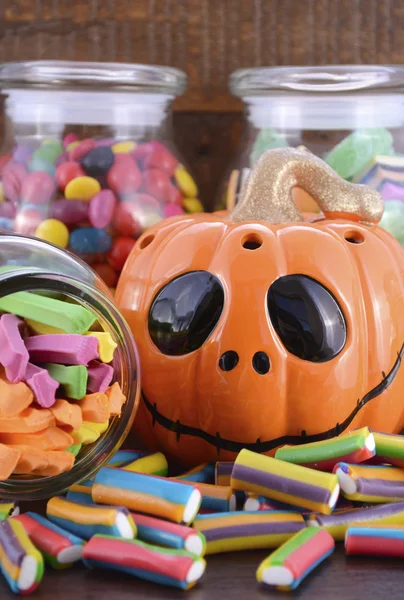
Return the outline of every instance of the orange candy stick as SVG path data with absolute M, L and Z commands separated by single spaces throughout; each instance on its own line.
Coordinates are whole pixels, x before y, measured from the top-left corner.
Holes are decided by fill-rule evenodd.
M 71 403 L 66 400 L 62 399 L 58 399 L 53 406 L 49 409 L 55 418 L 57 425 L 69 426 L 73 429 L 80 429 L 83 421 L 80 405 Z
M 14 417 L 18 415 L 30 406 L 33 401 L 33 394 L 29 387 L 25 383 L 21 382 L 15 384 L 8 382 L 5 378 L 3 371 L 0 376 L 0 419 Z
M 116 381 L 115 383 L 106 390 L 105 394 L 107 395 L 109 402 L 109 410 L 110 416 L 120 416 L 121 412 L 122 406 L 126 401 L 126 396 L 123 394 L 119 385 Z
M 17 465 L 20 458 L 21 454 L 20 450 L 9 447 L 3 444 L 0 444 L 0 480 L 2 481 L 8 479 L 15 469 Z
M 41 450 L 65 450 L 74 444 L 74 439 L 70 434 L 59 428 L 54 426 L 52 426 L 44 430 L 34 433 L 4 433 L 0 434 L 0 442 L 10 445 L 24 445 Z
M 75 457 L 70 452 L 58 451 L 46 451 L 45 454 L 49 461 L 48 466 L 35 470 L 34 474 L 36 475 L 49 477 L 58 475 L 62 473 L 70 470 L 73 466 L 75 461 Z
M 55 420 L 51 412 L 47 409 L 38 409 L 29 407 L 17 416 L 9 418 L 0 418 L 0 433 L 33 433 L 55 425 Z
M 18 445 L 14 446 L 8 446 L 21 452 L 21 454 L 16 467 L 13 472 L 15 474 L 29 474 L 38 469 L 43 469 L 49 465 L 49 459 L 45 451 L 41 450 L 25 445 Z
M 80 407 L 82 411 L 83 420 L 95 423 L 104 423 L 109 420 L 110 415 L 109 408 L 109 400 L 106 394 L 100 392 L 87 395 L 80 401 Z

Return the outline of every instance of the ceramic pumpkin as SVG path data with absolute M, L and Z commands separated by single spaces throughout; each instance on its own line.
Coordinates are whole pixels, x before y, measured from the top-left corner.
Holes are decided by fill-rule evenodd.
M 382 201 L 375 190 L 343 181 L 317 157 L 297 150 L 270 150 L 258 162 L 244 186 L 241 199 L 229 216 L 202 214 L 169 219 L 156 225 L 140 238 L 128 260 L 117 289 L 116 298 L 134 333 L 141 357 L 143 398 L 136 420 L 136 430 L 150 448 L 158 448 L 188 465 L 217 460 L 231 460 L 242 447 L 269 454 L 279 445 L 321 440 L 365 424 L 379 431 L 398 432 L 404 425 L 404 369 L 401 365 L 404 340 L 404 252 L 396 240 L 376 224 L 383 211 Z M 315 222 L 305 223 L 290 198 L 296 184 L 309 193 L 320 206 L 325 216 Z

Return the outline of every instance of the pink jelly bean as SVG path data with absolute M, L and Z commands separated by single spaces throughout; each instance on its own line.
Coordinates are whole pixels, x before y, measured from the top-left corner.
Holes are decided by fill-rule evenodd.
M 113 138 L 107 138 L 105 139 L 97 140 L 96 143 L 98 147 L 103 146 L 112 146 L 115 142 L 116 140 Z
M 183 200 L 183 196 L 179 189 L 173 185 L 171 184 L 167 191 L 165 196 L 164 199 L 165 202 L 171 204 L 176 204 L 180 206 L 182 206 Z
M 90 222 L 93 227 L 102 229 L 108 226 L 112 220 L 116 204 L 116 198 L 114 194 L 111 190 L 102 190 L 92 198 L 89 208 L 88 217 Z
M 163 149 L 156 149 L 154 150 L 146 156 L 143 162 L 143 168 L 146 169 L 158 168 L 166 172 L 170 177 L 173 176 L 175 170 L 179 164 L 178 160 L 166 149 L 162 148 Z
M 69 182 L 74 179 L 78 177 L 85 176 L 85 171 L 81 168 L 80 164 L 74 161 L 66 161 L 58 166 L 56 170 L 55 177 L 57 183 L 60 189 L 63 191 Z
M 90 393 L 95 393 L 99 392 L 104 393 L 107 389 L 111 383 L 114 375 L 114 370 L 112 366 L 107 364 L 98 362 L 94 360 L 89 365 L 87 370 L 88 374 L 87 388 Z
M 78 141 L 78 137 L 76 133 L 71 132 L 64 137 L 63 142 L 63 147 L 65 148 L 72 143 L 76 141 Z
M 21 190 L 21 197 L 24 202 L 35 204 L 47 204 L 50 200 L 55 190 L 56 185 L 52 176 L 46 172 L 42 171 L 36 171 L 28 174 L 24 179 Z
M 137 205 L 130 202 L 122 202 L 117 205 L 113 220 L 113 224 L 116 231 L 122 236 L 127 236 L 136 238 L 141 234 L 142 230 L 141 220 L 142 216 L 142 209 Z
M 27 170 L 23 164 L 10 162 L 4 167 L 3 174 L 3 190 L 6 198 L 15 204 L 19 202 L 21 195 L 21 189 L 23 181 L 27 175 Z
M 50 214 L 51 218 L 61 221 L 67 225 L 73 225 L 78 223 L 87 219 L 89 208 L 88 202 L 77 200 L 60 199 L 53 202 L 50 208 Z
M 162 143 L 155 140 L 153 140 L 145 143 L 140 144 L 131 152 L 131 156 L 140 162 L 143 162 L 146 157 L 153 152 L 161 150 L 166 150 L 165 146 Z
M 44 220 L 44 216 L 38 210 L 32 209 L 27 209 L 20 211 L 16 217 L 14 225 L 16 232 L 21 234 L 28 235 L 33 235 L 35 232 L 39 224 Z
M 4 314 L 0 319 L 0 362 L 5 368 L 6 376 L 9 382 L 16 383 L 22 381 L 26 371 L 29 358 L 28 352 L 21 336 L 20 329 L 25 323 L 13 314 Z
M 175 204 L 165 204 L 163 210 L 164 217 L 166 218 L 183 215 L 184 213 L 183 209 L 179 206 Z
M 169 194 L 171 183 L 169 175 L 165 171 L 158 169 L 154 168 L 145 170 L 143 174 L 142 186 L 141 190 L 155 197 L 156 199 L 164 201 L 166 196 Z
M 69 152 L 69 161 L 77 161 L 84 157 L 88 152 L 97 146 L 96 142 L 93 138 L 89 138 L 82 141 Z
M 128 164 L 120 162 L 115 162 L 108 173 L 107 180 L 109 187 L 117 194 L 122 194 L 135 191 L 140 187 L 142 180 L 142 175 L 135 161 L 132 160 L 133 164 L 128 165 Z
M 35 399 L 38 404 L 44 408 L 49 408 L 54 404 L 56 400 L 55 394 L 60 384 L 50 376 L 47 370 L 39 367 L 30 363 L 28 363 L 24 379 L 25 382 L 35 395 Z
M 10 218 L 11 219 L 15 217 L 17 210 L 17 209 L 16 205 L 10 202 L 5 202 L 0 204 L 0 217 Z
M 98 340 L 94 337 L 75 334 L 67 334 L 63 335 L 57 334 L 45 334 L 30 337 L 25 340 L 25 345 L 29 353 L 31 361 L 42 363 L 49 362 L 67 365 L 86 365 L 91 361 L 98 358 Z

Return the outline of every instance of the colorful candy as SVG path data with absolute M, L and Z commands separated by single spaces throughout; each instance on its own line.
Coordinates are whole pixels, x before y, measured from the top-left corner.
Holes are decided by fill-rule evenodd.
M 95 504 L 92 499 L 92 489 L 93 481 L 85 481 L 78 484 L 71 485 L 68 491 L 66 496 L 67 500 L 78 503 L 85 504 Z
M 29 358 L 28 352 L 21 335 L 20 329 L 24 324 L 22 320 L 17 318 L 14 314 L 3 314 L 0 319 L 0 364 L 4 366 L 8 382 L 15 383 L 21 382 L 25 374 Z
M 179 523 L 183 523 L 187 525 L 192 522 L 200 507 L 202 497 L 198 488 L 190 484 L 182 483 L 168 479 L 119 469 L 106 467 L 99 470 L 95 478 L 92 490 L 93 500 L 98 503 L 113 505 L 122 505 L 136 512 L 140 512 L 167 519 Z
M 331 513 L 338 499 L 339 487 L 337 476 L 333 474 L 325 473 L 299 466 L 243 449 L 238 455 L 234 464 L 231 479 L 231 485 L 233 489 L 253 492 L 295 506 L 301 506 L 325 514 Z
M 176 480 L 177 479 L 185 481 L 190 481 L 196 483 L 213 483 L 215 474 L 215 467 L 214 463 L 204 463 L 180 475 L 176 476 Z M 229 482 L 224 485 L 230 485 L 230 480 Z
M 342 492 L 344 496 L 353 501 L 378 503 L 393 502 L 404 500 L 404 470 L 399 468 L 388 466 L 358 465 L 352 465 L 344 463 L 338 463 L 334 468 L 334 472 L 337 474 Z
M 41 582 L 44 570 L 43 558 L 41 554 L 35 547 L 30 540 L 22 524 L 14 519 L 8 519 L 0 523 L 0 566 L 2 573 L 10 588 L 14 593 L 27 595 L 33 592 Z
M 4 500 L 0 501 L 0 521 L 2 521 L 12 516 L 16 516 L 19 514 L 20 510 L 18 506 L 13 502 L 9 502 L 5 500 L 3 501 Z
M 109 569 L 122 572 L 157 583 L 183 589 L 189 589 L 194 586 L 204 573 L 206 565 L 204 559 L 186 551 L 170 549 L 153 546 L 137 540 L 125 540 L 103 535 L 96 535 L 85 545 L 83 553 L 83 560 L 86 567 L 94 568 Z
M 345 537 L 345 552 L 349 555 L 368 555 L 375 556 L 404 557 L 404 525 L 390 525 L 370 524 L 368 525 L 350 526 L 347 531 Z
M 286 591 L 296 589 L 309 573 L 313 570 L 333 552 L 335 547 L 335 542 L 328 532 L 324 530 L 317 530 L 314 528 L 308 528 L 297 533 L 269 556 L 259 565 L 256 576 L 259 583 L 263 583 L 271 587 Z
M 204 535 L 192 528 L 149 516 L 136 513 L 131 513 L 137 528 L 137 535 L 140 540 L 148 543 L 166 547 L 185 550 L 199 556 L 203 556 L 205 552 L 206 541 Z
M 146 474 L 159 476 L 163 477 L 167 476 L 168 470 L 168 464 L 164 455 L 160 452 L 138 451 L 132 451 L 132 460 L 122 465 L 122 469 Z M 134 457 L 136 452 L 136 458 Z
M 404 436 L 400 435 L 387 434 L 378 432 L 373 433 L 376 445 L 376 456 L 381 458 L 386 462 L 399 467 L 404 467 Z
M 234 462 L 229 462 L 217 461 L 215 467 L 215 481 L 216 485 L 230 485 L 231 479 L 231 474 L 234 466 Z

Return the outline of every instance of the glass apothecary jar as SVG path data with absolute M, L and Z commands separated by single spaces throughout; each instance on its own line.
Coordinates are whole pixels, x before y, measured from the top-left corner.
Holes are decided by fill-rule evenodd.
M 0 404 L 0 448 L 3 455 L 11 448 L 22 454 L 11 459 L 17 461 L 10 477 L 4 480 L 4 468 L 1 466 L 0 499 L 36 500 L 63 493 L 70 485 L 89 478 L 116 452 L 130 430 L 136 413 L 140 394 L 138 352 L 128 326 L 118 310 L 105 284 L 87 264 L 70 253 L 50 244 L 34 238 L 13 234 L 0 233 L 0 384 L 2 397 Z M 75 351 L 71 337 L 65 336 L 66 331 L 86 346 L 86 361 L 82 344 L 79 358 L 68 356 L 59 349 Z M 40 337 L 51 342 L 52 354 L 42 347 L 38 354 L 38 341 Z M 108 380 L 102 383 L 95 372 L 99 367 Z M 105 389 L 106 384 L 118 394 L 112 398 Z M 110 344 L 101 352 L 101 337 Z M 28 352 L 28 357 L 21 354 L 21 343 Z M 74 378 L 71 370 L 68 380 L 67 369 L 75 369 Z M 7 396 L 13 400 L 11 404 L 6 401 Z
M 245 69 L 234 72 L 230 78 L 230 87 L 233 94 L 242 98 L 245 104 L 246 133 L 239 152 L 229 171 L 217 208 L 232 207 L 237 200 L 240 189 L 251 167 L 265 151 L 272 148 L 287 147 L 303 148 L 326 160 L 344 179 L 359 183 L 365 183 L 377 188 L 384 197 L 386 207 L 382 224 L 404 243 L 404 66 L 335 65 L 314 67 L 278 67 Z M 309 212 L 319 210 L 307 196 L 301 195 L 296 200 L 301 209 Z
M 114 288 L 121 269 L 136 239 L 150 226 L 162 218 L 202 210 L 197 188 L 173 142 L 171 105 L 175 97 L 183 93 L 186 87 L 186 74 L 174 68 L 132 64 L 47 61 L 2 64 L 0 71 L 0 84 L 4 98 L 6 122 L 0 164 L 2 186 L 0 200 L 0 228 L 26 235 L 33 235 L 68 249 L 90 264 L 110 287 Z

